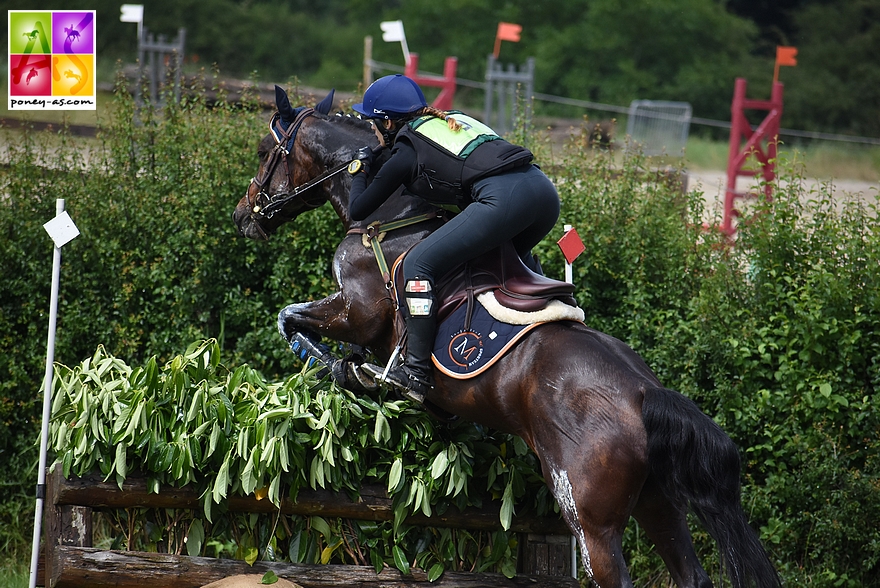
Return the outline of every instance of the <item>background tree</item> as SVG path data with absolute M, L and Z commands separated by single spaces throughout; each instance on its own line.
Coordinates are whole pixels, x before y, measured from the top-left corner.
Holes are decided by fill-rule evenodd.
M 880 65 L 875 58 L 880 50 L 880 0 L 680 0 L 619 2 L 615 0 L 542 0 L 498 3 L 487 0 L 451 0 L 443 4 L 432 1 L 326 0 L 318 3 L 301 0 L 155 0 L 146 5 L 145 26 L 152 32 L 173 36 L 179 27 L 187 27 L 187 69 L 217 65 L 224 75 L 247 77 L 255 74 L 261 81 L 282 82 L 294 78 L 305 84 L 356 92 L 362 80 L 363 37 L 374 36 L 374 59 L 404 66 L 398 44 L 381 42 L 380 21 L 403 19 L 411 51 L 418 53 L 423 71 L 441 71 L 444 58 L 452 54 L 459 59 L 459 77 L 481 81 L 499 20 L 523 24 L 521 43 L 504 43 L 501 57 L 504 63 L 522 63 L 530 56 L 536 57 L 536 91 L 621 106 L 635 99 L 664 99 L 691 102 L 696 116 L 728 121 L 734 78 L 746 77 L 752 98 L 769 97 L 776 45 L 798 46 L 798 67 L 784 70 L 785 96 L 783 127 L 876 136 L 880 133 Z M 135 27 L 119 21 L 119 0 L 94 0 L 91 5 L 97 10 L 99 74 L 110 80 L 118 58 L 129 64 L 136 59 Z M 469 109 L 482 104 L 482 93 L 463 87 L 457 97 L 460 105 Z M 579 117 L 583 111 L 539 104 L 538 113 Z M 81 9 L 74 0 L 49 0 L 41 9 Z M 7 0 L 8 9 L 33 9 L 28 0 Z

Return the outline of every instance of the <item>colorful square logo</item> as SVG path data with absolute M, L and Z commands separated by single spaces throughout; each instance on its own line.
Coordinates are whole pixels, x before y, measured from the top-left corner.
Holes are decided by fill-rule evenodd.
M 8 66 L 9 110 L 96 110 L 95 11 L 27 11 L 9 10 L 8 15 Z

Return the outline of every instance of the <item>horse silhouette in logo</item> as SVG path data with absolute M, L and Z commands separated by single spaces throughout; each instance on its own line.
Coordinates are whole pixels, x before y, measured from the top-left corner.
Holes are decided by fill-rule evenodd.
M 64 72 L 65 77 L 68 78 L 73 78 L 77 80 L 78 82 L 82 80 L 82 76 L 76 73 L 69 69 Z
M 38 76 L 38 72 L 36 68 L 31 68 L 26 78 L 26 85 L 28 85 L 32 78 L 36 77 Z
M 75 29 L 73 25 L 69 27 L 65 27 L 64 30 L 67 35 L 65 40 L 68 41 L 78 40 L 80 36 L 80 32 Z
M 33 31 L 29 32 L 22 33 L 22 35 L 27 37 L 30 41 L 35 41 L 37 37 L 39 34 L 38 30 L 34 29 Z

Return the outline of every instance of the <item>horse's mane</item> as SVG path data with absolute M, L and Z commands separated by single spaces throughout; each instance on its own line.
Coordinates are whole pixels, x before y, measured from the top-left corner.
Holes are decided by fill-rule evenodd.
M 371 130 L 369 121 L 351 115 L 343 114 L 337 114 L 325 115 L 317 114 L 315 115 L 326 119 L 332 122 L 350 125 L 356 128 L 367 131 Z

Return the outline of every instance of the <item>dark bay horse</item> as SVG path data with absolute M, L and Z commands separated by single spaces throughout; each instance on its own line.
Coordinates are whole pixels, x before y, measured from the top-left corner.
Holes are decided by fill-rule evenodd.
M 622 551 L 622 535 L 629 518 L 634 516 L 650 538 L 680 588 L 708 588 L 713 583 L 697 559 L 685 516 L 691 508 L 718 544 L 727 574 L 734 588 L 780 586 L 780 579 L 740 506 L 740 454 L 730 438 L 687 397 L 665 388 L 635 351 L 617 339 L 572 321 L 543 324 L 518 343 L 494 368 L 470 379 L 452 379 L 435 371 L 437 385 L 428 400 L 447 412 L 522 437 L 540 459 L 544 476 L 580 546 L 583 565 L 595 585 L 605 588 L 632 587 Z M 359 147 L 378 144 L 369 124 L 356 118 L 309 113 L 300 118 L 280 92 L 274 131 L 259 143 L 260 171 L 232 215 L 242 235 L 266 240 L 279 226 L 328 201 L 348 233 L 336 250 L 332 267 L 339 291 L 321 300 L 290 305 L 279 314 L 279 329 L 288 341 L 299 332 L 366 347 L 383 363 L 388 361 L 399 338 L 394 305 L 377 266 L 377 260 L 357 230 L 377 222 L 385 223 L 424 214 L 433 209 L 417 197 L 394 195 L 365 222 L 352 222 L 348 209 L 349 174 L 342 172 L 293 197 L 289 194 L 327 171 L 345 166 Z M 432 219 L 387 232 L 381 246 L 390 262 L 443 222 Z M 275 215 L 261 214 L 273 197 L 284 204 Z

